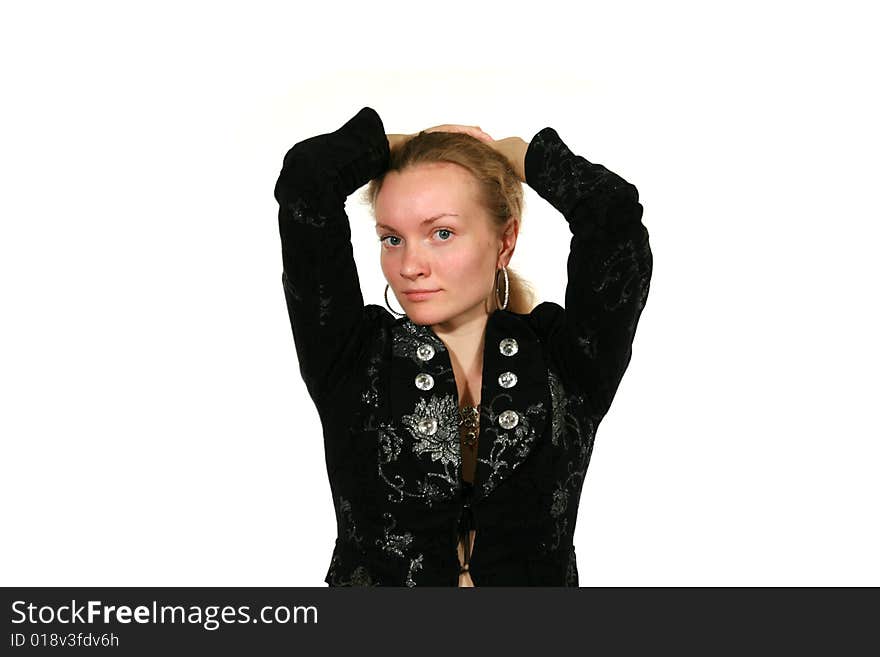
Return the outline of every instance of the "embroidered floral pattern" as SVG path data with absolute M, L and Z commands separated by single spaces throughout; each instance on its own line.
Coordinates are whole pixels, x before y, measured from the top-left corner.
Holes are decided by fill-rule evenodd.
M 418 556 L 410 560 L 409 568 L 405 582 L 406 586 L 411 587 L 417 586 L 413 578 L 414 573 L 422 569 L 424 557 L 421 553 Z
M 593 446 L 595 431 L 595 423 L 586 413 L 583 395 L 570 394 L 566 392 L 558 376 L 553 370 L 548 369 L 548 378 L 553 406 L 551 413 L 552 419 L 552 444 L 570 456 L 565 462 L 564 475 L 555 482 L 549 513 L 554 522 L 554 526 L 551 545 L 542 544 L 542 553 L 557 550 L 566 540 L 577 513 L 577 504 L 572 502 L 572 497 L 578 495 L 583 485 Z M 568 436 L 572 439 L 569 445 Z
M 567 399 L 565 391 L 558 376 L 552 369 L 548 369 L 548 384 L 550 392 L 552 406 L 551 417 L 552 421 L 551 426 L 551 441 L 553 446 L 559 446 L 562 442 L 564 447 L 568 447 L 564 444 L 567 409 Z
M 440 461 L 443 465 L 458 468 L 461 464 L 459 425 L 459 412 L 453 396 L 448 394 L 441 397 L 432 395 L 429 400 L 420 399 L 413 413 L 402 417 L 401 422 L 410 432 L 416 441 L 413 445 L 414 452 L 419 456 L 427 455 L 432 461 Z M 437 420 L 437 430 L 430 436 L 419 431 L 419 425 L 423 420 Z
M 293 221 L 301 224 L 310 225 L 319 228 L 324 228 L 326 223 L 327 217 L 319 212 L 313 207 L 307 203 L 301 195 L 297 195 L 286 204 L 289 216 Z
M 613 251 L 599 263 L 592 290 L 602 295 L 605 310 L 613 311 L 630 302 L 635 295 L 639 295 L 636 301 L 636 312 L 630 313 L 632 321 L 627 330 L 632 331 L 645 304 L 649 287 L 650 269 L 643 264 L 651 259 L 646 240 L 636 242 L 631 238 L 616 244 Z M 614 286 L 614 292 L 605 292 L 610 286 Z
M 386 512 L 383 515 L 386 521 L 383 539 L 379 539 L 375 542 L 383 551 L 391 555 L 403 559 L 407 558 L 407 551 L 413 541 L 413 537 L 410 532 L 398 533 L 391 532 L 396 527 L 397 521 L 390 513 Z M 413 577 L 414 573 L 421 569 L 423 565 L 424 555 L 421 553 L 409 559 L 409 566 L 405 582 L 406 586 L 411 587 L 417 586 Z M 390 520 L 390 525 L 386 523 Z
M 418 364 L 422 364 L 426 362 L 418 357 L 417 350 L 422 344 L 430 344 L 434 349 L 436 353 L 446 351 L 446 346 L 428 327 L 416 324 L 407 318 L 395 327 L 393 341 L 393 356 L 407 358 Z
M 377 432 L 379 444 L 378 468 L 380 477 L 392 490 L 387 497 L 389 501 L 400 503 L 406 498 L 421 498 L 429 509 L 436 503 L 450 497 L 459 486 L 459 472 L 461 465 L 460 445 L 458 431 L 458 412 L 451 394 L 440 397 L 433 395 L 429 400 L 419 399 L 413 413 L 404 415 L 401 422 L 409 434 L 407 441 L 409 450 L 418 458 L 426 458 L 432 462 L 439 462 L 443 467 L 443 472 L 426 472 L 425 478 L 416 480 L 408 489 L 405 477 L 400 474 L 387 474 L 383 466 L 397 461 L 404 448 L 404 439 L 392 425 L 380 423 Z M 419 431 L 419 423 L 432 417 L 438 421 L 434 435 L 426 435 Z
M 618 175 L 599 164 L 589 162 L 583 157 L 572 152 L 559 137 L 556 131 L 551 128 L 542 130 L 533 137 L 530 150 L 541 155 L 541 161 L 536 170 L 531 170 L 535 175 L 529 179 L 529 183 L 535 190 L 568 218 L 576 205 L 585 200 L 598 207 L 608 207 L 613 197 L 621 195 L 624 187 L 633 188 L 630 184 Z M 599 217 L 596 228 L 601 229 L 605 227 L 605 219 Z
M 352 514 L 351 502 L 339 495 L 338 500 L 338 524 L 340 536 L 345 540 L 351 542 L 360 549 L 362 548 L 363 539 L 359 533 Z
M 420 499 L 429 510 L 438 502 L 452 498 L 460 485 L 459 478 L 461 459 L 458 425 L 458 411 L 453 393 L 435 394 L 441 390 L 454 389 L 455 380 L 445 345 L 428 327 L 414 324 L 408 317 L 394 323 L 390 328 L 391 350 L 398 370 L 391 369 L 392 389 L 395 381 L 400 385 L 393 402 L 389 397 L 391 390 L 379 393 L 378 380 L 375 376 L 362 394 L 362 402 L 372 401 L 374 390 L 378 398 L 374 407 L 383 409 L 387 402 L 394 415 L 369 427 L 376 433 L 378 448 L 378 478 L 388 486 L 387 498 L 390 502 L 402 503 L 407 499 Z M 434 393 L 420 394 L 415 384 L 417 374 L 429 374 L 433 380 Z M 412 393 L 413 406 L 405 411 L 399 407 Z M 430 350 L 422 349 L 419 359 L 419 347 L 430 346 Z M 425 360 L 425 354 L 431 352 L 431 357 Z
M 381 464 L 396 461 L 400 454 L 402 445 L 402 438 L 389 425 L 382 423 L 377 430 L 380 452 L 380 471 L 381 469 Z
M 493 491 L 503 478 L 507 477 L 521 462 L 531 449 L 537 436 L 531 420 L 542 417 L 546 411 L 542 402 L 535 403 L 527 407 L 524 413 L 520 411 L 517 425 L 511 429 L 502 429 L 498 422 L 498 414 L 494 409 L 502 407 L 501 400 L 512 400 L 508 393 L 500 393 L 488 404 L 483 405 L 481 411 L 485 417 L 485 440 L 490 441 L 491 447 L 488 458 L 477 458 L 478 463 L 488 466 L 489 470 L 486 480 L 482 484 L 483 495 L 487 495 Z
M 347 578 L 341 576 L 338 570 L 341 565 L 341 561 L 338 554 L 334 553 L 326 579 L 330 586 L 338 587 L 351 586 L 379 586 L 380 582 L 372 576 L 368 569 L 364 565 L 359 565 L 354 568 Z
M 380 396 L 378 385 L 379 385 L 379 367 L 382 361 L 381 352 L 377 351 L 371 355 L 366 372 L 367 382 L 367 388 L 362 393 L 361 400 L 367 406 L 373 408 L 378 408 Z
M 551 495 L 549 514 L 553 521 L 553 528 L 549 544 L 543 541 L 539 547 L 542 554 L 557 550 L 566 543 L 577 514 L 577 504 L 574 498 L 579 495 L 586 475 L 595 436 L 595 422 L 590 415 L 583 395 L 569 393 L 564 387 L 560 378 L 552 367 L 546 371 L 552 404 L 551 415 L 551 445 L 567 456 L 562 462 L 564 469 L 555 483 Z
M 409 531 L 402 534 L 395 534 L 390 531 L 396 526 L 396 521 L 390 513 L 386 512 L 382 515 L 386 520 L 391 522 L 390 526 L 386 524 L 384 531 L 384 539 L 377 539 L 376 544 L 386 552 L 399 557 L 404 558 L 406 550 L 412 541 L 412 535 Z
M 558 486 L 553 495 L 553 502 L 550 511 L 551 516 L 555 518 L 561 516 L 566 510 L 568 502 L 568 491 Z

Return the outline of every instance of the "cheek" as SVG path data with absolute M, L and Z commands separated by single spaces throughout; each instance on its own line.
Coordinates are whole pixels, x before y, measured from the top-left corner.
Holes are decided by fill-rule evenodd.
M 380 266 L 383 273 L 385 275 L 386 279 L 390 279 L 391 275 L 392 267 L 392 257 L 389 256 L 387 251 L 383 249 L 380 255 Z
M 488 246 L 484 249 L 464 249 L 452 251 L 443 259 L 445 272 L 457 277 L 473 280 L 475 276 L 484 274 L 488 271 L 491 271 L 492 265 L 491 261 L 487 260 L 488 250 Z

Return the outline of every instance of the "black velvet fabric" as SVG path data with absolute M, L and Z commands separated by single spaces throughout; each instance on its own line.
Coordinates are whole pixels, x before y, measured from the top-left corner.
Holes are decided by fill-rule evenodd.
M 635 331 L 648 295 L 653 256 L 637 188 L 606 168 L 572 152 L 552 127 L 541 129 L 529 143 L 525 161 L 526 183 L 563 216 L 571 231 L 565 306 L 543 301 L 528 315 L 499 310 L 489 316 L 486 329 L 477 466 L 472 490 L 462 480 L 458 419 L 458 396 L 449 353 L 432 329 L 392 315 L 384 306 L 364 304 L 352 250 L 345 198 L 388 168 L 389 148 L 383 124 L 375 109 L 364 107 L 338 130 L 300 141 L 287 152 L 273 193 L 278 203 L 283 266 L 282 282 L 302 378 L 322 420 L 327 470 L 335 505 L 338 533 L 325 581 L 332 586 L 458 586 L 458 531 L 465 511 L 477 534 L 469 566 L 474 586 L 578 586 L 578 564 L 573 541 L 581 492 L 599 423 L 606 414 L 631 359 Z M 430 374 L 434 386 L 425 391 L 413 383 L 419 374 Z M 515 372 L 517 384 L 502 388 L 499 374 Z M 423 345 L 433 346 L 434 356 L 424 361 L 416 350 Z M 516 354 L 503 354 L 502 341 L 516 340 Z M 517 414 L 515 427 L 505 421 L 507 410 Z M 428 420 L 437 420 L 433 434 L 422 430 Z

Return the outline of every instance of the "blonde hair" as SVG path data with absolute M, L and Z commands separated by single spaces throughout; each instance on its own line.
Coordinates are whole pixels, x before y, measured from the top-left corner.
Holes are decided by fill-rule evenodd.
M 365 191 L 364 202 L 369 205 L 375 220 L 375 205 L 387 171 L 401 171 L 414 165 L 447 162 L 457 164 L 470 172 L 478 184 L 478 203 L 485 208 L 494 225 L 500 230 L 512 217 L 517 226 L 521 226 L 524 201 L 522 184 L 506 157 L 492 147 L 476 138 L 464 133 L 423 131 L 391 149 L 389 166 L 386 172 L 370 181 Z M 529 314 L 535 306 L 535 294 L 531 284 L 507 266 L 509 282 L 509 299 L 506 309 L 514 313 Z M 496 271 L 498 296 L 503 304 L 503 275 Z M 495 310 L 498 306 L 494 293 L 490 301 L 491 310 Z

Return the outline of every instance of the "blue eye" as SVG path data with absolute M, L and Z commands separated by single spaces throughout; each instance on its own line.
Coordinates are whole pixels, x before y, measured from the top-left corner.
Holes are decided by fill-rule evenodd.
M 386 248 L 399 246 L 401 238 L 395 235 L 385 235 L 379 238 L 380 243 Z M 450 229 L 437 229 L 434 233 L 443 233 L 447 236 L 441 236 L 441 241 L 449 241 L 449 240 L 453 234 Z M 396 242 L 390 242 L 387 240 L 399 240 Z

